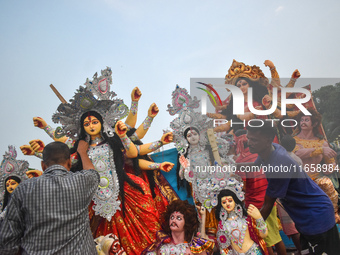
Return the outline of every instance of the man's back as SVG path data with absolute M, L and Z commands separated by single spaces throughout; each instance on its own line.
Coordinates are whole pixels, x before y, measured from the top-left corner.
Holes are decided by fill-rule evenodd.
M 12 233 L 11 229 L 23 233 L 20 245 L 23 250 L 23 254 L 97 254 L 89 225 L 88 211 L 87 208 L 92 198 L 99 181 L 99 176 L 95 170 L 85 170 L 75 173 L 70 172 L 60 165 L 53 165 L 45 170 L 44 174 L 40 177 L 31 179 L 22 183 L 13 194 L 12 198 L 10 202 L 14 205 L 9 207 L 4 221 L 2 227 L 2 231 L 8 231 L 8 233 L 2 233 L 0 240 L 5 247 L 14 247 L 19 240 L 13 237 L 17 233 Z
M 279 172 L 267 172 L 268 184 L 266 195 L 273 198 L 281 198 L 281 202 L 288 213 L 295 223 L 298 230 L 304 234 L 315 235 L 326 231 L 334 226 L 335 222 L 332 204 L 330 200 L 324 192 L 315 184 L 292 158 L 288 154 L 284 148 L 276 144 L 272 144 L 275 148 L 268 161 L 264 162 L 258 158 L 255 164 L 260 164 L 274 166 L 280 166 L 283 170 Z

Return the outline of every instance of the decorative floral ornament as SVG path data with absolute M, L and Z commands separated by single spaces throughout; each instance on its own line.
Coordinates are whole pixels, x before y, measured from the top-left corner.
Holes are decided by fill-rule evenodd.
M 8 145 L 8 152 L 5 152 L 5 154 L 1 163 L 0 170 L 0 212 L 1 210 L 3 201 L 6 188 L 6 185 L 5 180 L 10 176 L 15 176 L 19 178 L 21 180 L 27 179 L 26 171 L 28 171 L 29 163 L 25 160 L 16 160 L 17 154 L 16 150 L 14 146 L 10 145 L 9 147 Z
M 112 83 L 111 70 L 112 69 L 108 68 L 101 71 L 103 75 L 98 78 L 95 73 L 93 81 L 87 79 L 85 83 L 86 87 L 80 86 L 73 98 L 69 100 L 71 103 L 60 104 L 55 114 L 53 114 L 52 119 L 54 123 L 60 123 L 62 127 L 61 135 L 65 135 L 71 138 L 75 139 L 79 136 L 81 128 L 80 118 L 85 112 L 94 111 L 102 115 L 104 132 L 109 136 L 114 136 L 114 128 L 116 121 L 125 117 L 128 115 L 129 109 L 124 103 L 122 99 L 113 99 L 116 94 L 110 91 L 110 84 Z
M 89 91 L 99 99 L 102 100 L 109 100 L 116 96 L 116 93 L 110 91 L 110 86 L 112 83 L 112 71 L 110 67 L 105 68 L 107 69 L 101 70 L 101 74 L 102 74 L 98 79 L 97 74 L 97 73 L 94 74 L 92 82 L 87 78 L 86 82 L 84 84 Z
M 172 93 L 172 107 L 169 103 L 168 106 L 168 110 L 170 114 L 172 116 L 179 112 L 183 109 L 187 107 L 191 109 L 195 109 L 199 107 L 199 102 L 200 102 L 195 96 L 193 99 L 185 88 L 181 88 L 177 85 L 176 84 L 176 88 Z

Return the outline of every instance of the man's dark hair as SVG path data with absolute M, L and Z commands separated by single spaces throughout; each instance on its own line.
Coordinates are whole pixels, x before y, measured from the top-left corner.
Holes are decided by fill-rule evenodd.
M 236 137 L 238 137 L 242 135 L 247 134 L 247 131 L 244 129 L 240 129 L 238 130 L 234 133 Z
M 249 131 L 254 132 L 258 132 L 258 133 L 267 137 L 271 139 L 271 140 L 275 140 L 274 139 L 277 134 L 275 127 L 272 127 L 272 122 L 270 121 L 263 121 L 263 125 L 261 127 L 259 126 L 249 126 L 249 125 L 245 128 Z M 261 121 L 260 119 L 259 121 Z
M 43 151 L 43 161 L 47 167 L 57 164 L 62 164 L 66 162 L 66 161 L 70 159 L 70 152 L 69 147 L 65 144 L 61 142 L 53 142 L 45 146 L 45 147 Z
M 281 144 L 282 146 L 283 147 L 289 152 L 293 151 L 296 145 L 296 142 L 294 138 L 290 135 L 284 135 L 281 140 Z

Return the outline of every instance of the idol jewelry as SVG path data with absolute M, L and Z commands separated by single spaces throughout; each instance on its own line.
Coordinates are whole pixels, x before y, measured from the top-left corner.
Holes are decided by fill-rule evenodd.
M 93 144 L 97 145 L 104 141 L 105 140 L 101 137 L 96 137 L 95 139 L 91 140 L 91 145 L 93 145 Z

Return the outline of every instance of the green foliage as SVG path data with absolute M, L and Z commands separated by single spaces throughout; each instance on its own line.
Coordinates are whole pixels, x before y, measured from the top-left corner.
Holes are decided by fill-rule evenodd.
M 330 142 L 335 140 L 340 134 L 340 82 L 334 85 L 330 85 L 324 86 L 319 89 L 312 92 L 313 97 L 315 105 L 319 113 L 322 114 L 322 123 L 327 137 Z

